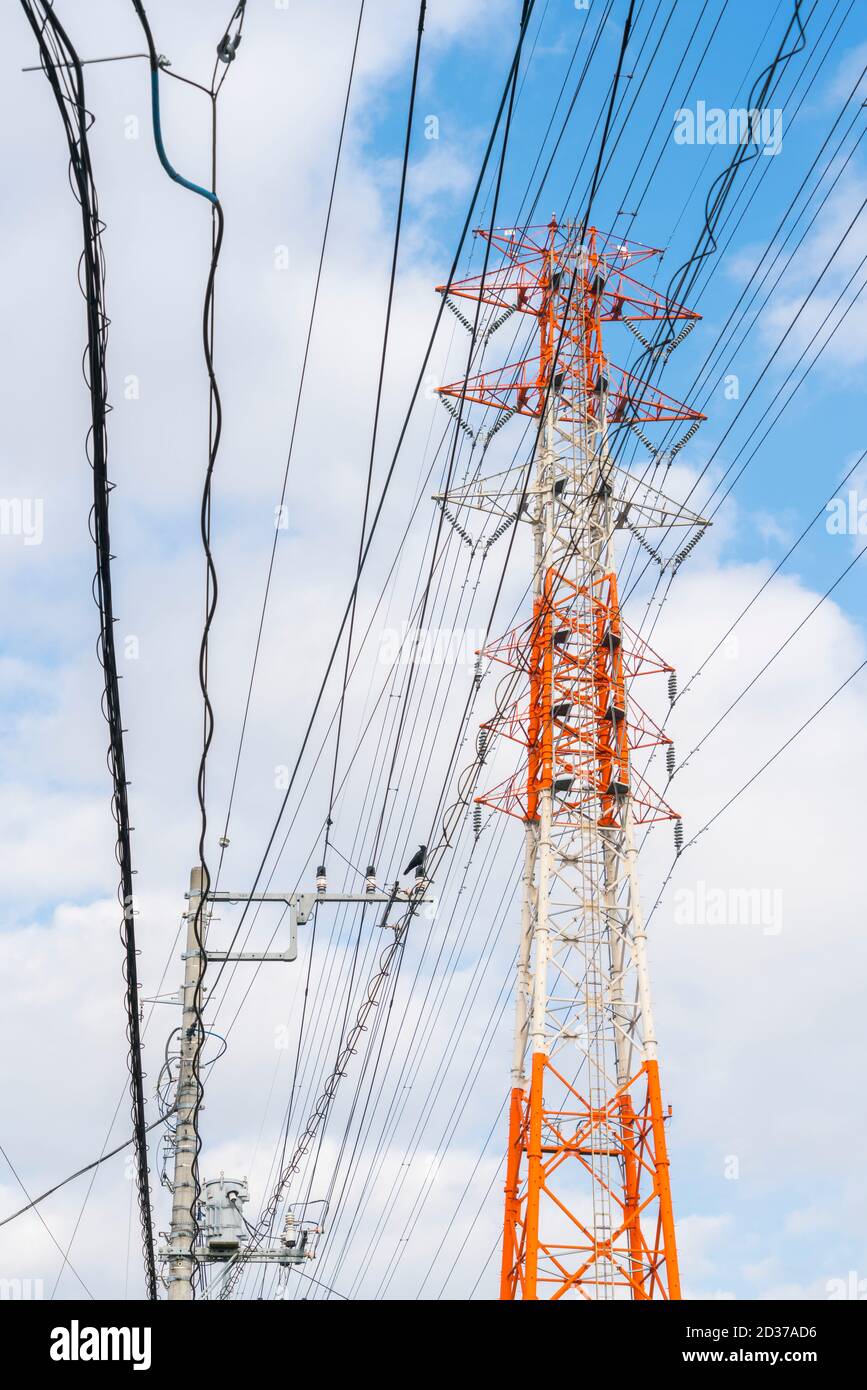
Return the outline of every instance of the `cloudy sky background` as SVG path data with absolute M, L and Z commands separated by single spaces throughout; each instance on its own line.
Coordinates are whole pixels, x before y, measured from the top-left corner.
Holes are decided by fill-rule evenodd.
M 860 1108 L 864 963 L 861 776 L 867 744 L 867 684 L 854 680 L 680 860 L 651 921 L 651 954 L 685 1292 L 690 1296 L 827 1298 L 830 1281 L 867 1278 Z M 24 15 L 9 11 L 3 92 L 6 167 L 3 497 L 43 499 L 43 543 L 0 536 L 3 593 L 2 960 L 3 1148 L 32 1196 L 128 1134 L 120 946 L 87 522 L 91 480 L 83 449 L 89 405 L 79 368 L 86 324 L 75 276 L 81 236 L 58 115 L 43 76 Z M 692 299 L 705 318 L 666 370 L 663 388 L 711 417 L 667 477 L 666 488 L 705 511 L 748 465 L 657 616 L 641 583 L 628 616 L 679 669 L 682 688 L 818 511 L 817 523 L 678 705 L 670 728 L 684 759 L 856 556 L 865 537 L 828 532 L 823 507 L 863 447 L 865 189 L 859 75 L 867 60 L 865 20 L 848 0 L 810 8 L 807 50 L 789 66 L 773 99 L 785 113 L 782 151 L 743 170 L 719 249 Z M 201 716 L 196 671 L 204 591 L 197 523 L 208 417 L 199 328 L 211 233 L 207 205 L 165 178 L 150 139 L 147 65 L 140 61 L 86 68 L 94 166 L 107 252 L 114 588 L 122 663 L 144 997 L 176 990 L 182 971 L 177 933 L 198 834 L 195 791 Z M 379 1067 L 362 1045 L 308 1181 L 312 1198 L 334 1187 L 330 1232 L 313 1273 L 347 1296 L 492 1298 L 511 1028 L 511 958 L 517 939 L 517 824 L 491 820 L 474 851 L 468 822 L 443 868 L 437 912 L 412 928 Z M 227 221 L 217 292 L 216 359 L 226 420 L 214 491 L 214 537 L 221 592 L 210 658 L 217 731 L 210 765 L 213 848 L 225 817 L 313 287 L 357 12 L 351 0 L 275 5 L 250 3 L 242 46 L 220 99 L 219 184 Z M 345 147 L 265 632 L 221 886 L 249 889 L 281 800 L 280 769 L 294 761 L 352 580 L 367 465 L 417 9 L 409 0 L 368 0 Z M 430 554 L 431 502 L 447 457 L 435 449 L 448 421 L 430 388 L 463 374 L 466 338 L 447 317 L 400 455 L 362 588 L 340 776 L 373 715 L 336 807 L 334 845 L 363 868 L 383 800 L 387 809 L 377 868 L 392 878 L 430 827 L 473 672 L 465 660 L 421 672 L 395 782 L 388 781 L 393 721 L 407 672 L 383 661 L 384 642 L 407 620 Z M 430 0 L 374 483 L 381 489 L 430 333 L 518 31 L 515 0 Z M 736 106 L 778 47 L 790 5 L 755 8 L 737 0 L 691 81 L 721 5 L 711 5 L 696 34 L 671 5 L 640 7 L 628 101 L 636 103 L 604 175 L 594 219 L 623 231 L 658 152 L 661 161 L 629 234 L 668 251 L 654 281 L 662 288 L 697 240 L 706 193 L 731 151 L 673 143 L 674 112 L 681 105 Z M 858 562 L 678 775 L 670 791 L 691 839 L 865 658 L 865 596 Z M 202 1171 L 246 1174 L 259 1209 L 289 1093 L 309 941 L 303 928 L 295 966 L 239 967 L 211 1007 L 229 1049 L 209 1074 Z M 143 1283 L 129 1163 L 121 1155 L 0 1232 L 0 1277 L 41 1280 L 45 1296 L 141 1297 Z M 515 221 L 577 41 L 567 96 L 604 6 L 537 0 L 501 197 L 501 225 Z M 311 1015 L 292 1132 L 303 1122 L 337 1051 L 336 1014 L 358 1001 L 380 944 L 372 921 L 336 914 L 318 922 Z M 539 202 L 539 221 L 564 208 L 580 217 L 626 6 L 616 2 Z M 274 886 L 310 882 L 327 803 L 338 681 L 331 681 L 286 820 L 293 823 Z M 444 629 L 484 630 L 503 558 L 498 548 L 480 573 L 452 535 L 428 621 Z M 148 6 L 157 44 L 179 72 L 208 80 L 219 34 L 212 3 Z M 189 178 L 207 180 L 210 131 L 205 97 L 163 79 L 164 133 L 172 160 Z M 741 331 L 694 390 L 694 379 L 805 176 L 804 214 Z M 133 8 L 91 1 L 57 9 L 82 57 L 141 50 Z M 690 921 L 686 905 L 713 890 L 764 890 L 774 921 Z M 174 1007 L 145 1005 L 149 1110 Z M 641 871 L 650 908 L 672 864 L 670 827 L 650 838 Z M 371 1099 L 349 1180 L 341 1142 L 358 1080 Z M 519 539 L 493 629 L 504 631 L 521 599 L 527 547 Z M 490 450 L 492 468 L 527 456 L 514 421 Z M 1 1169 L 0 1215 L 25 1201 L 12 1171 Z M 511 323 L 490 342 L 486 365 L 514 359 Z M 157 1230 L 169 1222 L 155 1145 L 152 1163 Z M 493 708 L 494 679 L 476 694 L 474 724 Z M 610 352 L 625 364 L 636 345 L 612 329 Z M 359 884 L 335 853 L 331 881 Z M 237 919 L 228 909 L 212 929 L 215 946 Z M 843 107 L 845 114 L 812 175 L 808 171 Z M 490 177 L 472 224 L 490 218 Z M 275 921 L 262 915 L 253 940 L 263 945 Z M 462 263 L 480 269 L 478 241 Z

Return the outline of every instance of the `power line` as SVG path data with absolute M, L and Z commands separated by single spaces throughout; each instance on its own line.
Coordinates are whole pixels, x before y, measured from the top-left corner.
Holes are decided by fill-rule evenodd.
M 64 1260 L 59 1271 L 52 1291 L 51 1298 L 55 1297 L 65 1266 L 69 1261 L 69 1257 L 93 1190 L 97 1170 L 95 1166 L 72 1231 L 64 1253 Z M 143 1020 L 141 1035 L 143 1044 L 157 1005 L 159 995 L 175 953 L 181 930 L 182 921 L 180 922 L 166 959 L 156 992 L 157 997 L 153 1000 L 147 1018 Z M 123 1091 L 115 1107 L 103 1145 L 103 1151 L 108 1143 L 123 1100 Z M 126 1274 L 128 1279 L 129 1252 L 127 1252 Z
M 86 108 L 84 78 L 78 56 L 52 6 L 45 4 L 40 22 L 31 0 L 21 0 L 22 8 L 36 38 L 42 62 L 62 120 L 68 146 L 74 190 L 81 209 L 84 245 L 80 266 L 84 272 L 82 288 L 87 308 L 86 380 L 90 390 L 91 422 L 88 438 L 88 456 L 93 472 L 92 536 L 98 556 L 93 591 L 100 618 L 98 654 L 104 673 L 103 711 L 109 727 L 108 763 L 113 786 L 112 809 L 116 824 L 116 856 L 120 872 L 119 896 L 123 912 L 120 931 L 123 945 L 131 1106 L 134 1128 L 139 1208 L 148 1299 L 157 1297 L 140 1036 L 135 912 L 127 778 L 114 630 L 109 513 L 109 495 L 113 487 L 108 476 L 106 347 L 108 319 L 103 306 L 104 260 L 101 236 L 103 225 L 99 215 L 87 134 L 93 117 Z
M 325 1289 L 339 1299 L 345 1301 L 349 1301 L 346 1296 L 338 1292 L 338 1291 L 307 1274 L 303 1271 L 296 1269 L 295 1272 L 318 1287 Z
M 285 848 L 286 840 L 283 840 L 283 848 Z M 406 532 L 404 532 L 404 539 L 406 539 Z M 538 200 L 538 195 L 536 195 L 536 200 Z M 282 854 L 282 849 L 278 852 Z M 393 561 L 392 568 L 395 563 Z M 585 66 L 585 72 L 586 70 L 586 64 Z M 295 817 L 292 818 L 295 820 Z M 403 546 L 403 540 L 402 543 Z M 274 872 L 274 870 L 271 871 Z M 296 814 L 297 816 L 297 811 Z M 279 854 L 278 857 L 279 859 Z
M 300 749 L 288 781 L 279 811 L 254 878 L 250 896 L 255 893 L 288 803 L 330 675 L 350 613 L 353 599 L 368 557 L 407 431 L 411 414 L 421 387 L 435 338 L 444 310 L 444 300 L 440 305 L 396 444 L 383 484 L 364 548 L 361 564 L 349 595 L 314 703 L 313 709 L 302 736 Z M 454 279 L 462 247 L 466 236 L 507 98 L 512 78 L 520 57 L 520 40 L 509 72 L 461 233 L 449 276 L 449 284 Z M 525 0 L 525 10 L 521 28 L 522 38 L 536 0 Z M 246 918 L 248 908 L 245 906 L 229 947 L 230 952 Z M 223 965 L 217 977 L 218 983 L 223 969 Z
M 356 577 L 347 637 L 346 656 L 341 693 L 338 704 L 337 723 L 328 807 L 325 826 L 325 848 L 323 852 L 323 863 L 327 862 L 335 794 L 346 691 L 349 678 L 358 589 L 373 476 L 374 464 L 396 278 L 418 80 L 426 4 L 423 0 L 420 5 L 407 115 L 402 167 L 397 208 L 382 346 L 381 350 L 367 478 L 359 544 Z M 284 1163 L 294 1096 L 294 1078 L 284 1131 L 280 1169 Z M 305 1020 L 308 988 L 305 989 L 295 1066 L 296 1077 Z M 312 939 L 308 963 L 308 987 L 314 944 Z M 359 914 L 359 933 L 356 945 L 357 954 L 364 914 Z M 270 1215 L 269 1234 L 273 1224 L 277 1208 L 275 1203 Z
M 21 1190 L 28 1199 L 28 1204 L 13 1215 L 0 1222 L 0 1226 L 20 1215 L 36 1207 L 43 1198 L 30 1199 L 30 1195 L 23 1181 L 4 1148 L 0 1144 L 0 1151 Z M 94 1296 L 82 1277 L 68 1258 L 68 1251 L 64 1251 L 44 1219 L 41 1213 L 37 1212 L 38 1219 L 54 1245 L 63 1257 L 63 1268 L 68 1264 L 73 1273 L 91 1300 L 94 1300 Z
M 203 1094 L 199 1065 L 204 1037 L 202 998 L 207 960 L 205 949 L 205 913 L 212 879 L 206 859 L 207 816 L 206 781 L 208 756 L 214 733 L 214 714 L 208 686 L 209 639 L 217 605 L 218 592 L 217 575 L 211 548 L 212 481 L 222 435 L 222 406 L 214 368 L 214 301 L 216 274 L 224 232 L 224 214 L 216 189 L 217 128 L 216 101 L 241 38 L 246 0 L 236 5 L 219 44 L 209 91 L 212 117 L 211 162 L 212 189 L 207 189 L 179 175 L 169 160 L 162 140 L 159 79 L 162 68 L 142 0 L 132 0 L 145 37 L 150 59 L 153 137 L 161 165 L 172 180 L 211 204 L 211 254 L 202 312 L 202 340 L 209 394 L 208 458 L 201 496 L 200 533 L 206 571 L 204 620 L 199 651 L 198 674 L 203 706 L 202 744 L 197 777 L 197 792 L 200 820 L 198 851 L 202 891 L 197 897 L 193 920 L 193 935 L 202 960 L 193 991 L 195 1038 L 191 1064 L 195 1096 L 189 1117 L 185 1113 L 182 1123 L 191 1125 L 194 1135 L 189 1213 L 191 1226 L 190 1247 L 192 1251 L 198 1235 L 198 1208 L 201 1191 L 199 1164 L 201 1145 L 198 1120 Z M 217 80 L 221 57 L 226 69 Z M 194 1283 L 199 1269 L 194 1265 Z
M 591 182 L 591 188 L 587 206 L 581 240 L 586 232 L 593 201 L 599 180 L 598 174 L 605 151 L 610 125 L 611 115 L 616 97 L 620 74 L 629 34 L 634 6 L 631 6 L 625 27 L 614 83 L 612 85 L 611 97 L 608 110 L 608 117 L 606 121 L 600 146 L 596 171 Z M 553 380 L 553 374 L 562 344 L 563 335 L 562 326 L 554 355 L 554 366 L 547 390 L 550 391 Z M 449 831 L 445 829 L 438 845 L 437 852 L 440 857 L 449 844 Z M 507 554 L 494 602 L 494 610 L 498 601 L 502 586 L 508 559 Z M 439 801 L 442 802 L 449 784 L 452 770 L 452 764 L 450 759 L 449 770 Z M 489 633 L 493 615 L 493 608 L 486 629 Z M 473 777 L 471 772 L 466 779 L 465 785 L 471 784 Z M 438 805 L 434 820 L 438 820 L 440 813 L 440 808 Z M 527 480 L 525 480 L 522 498 L 526 495 Z M 460 796 L 461 803 L 467 793 L 462 792 Z M 511 537 L 508 550 L 511 551 Z M 460 739 L 459 732 L 456 749 Z M 477 771 L 478 762 L 473 771 Z M 575 278 L 573 273 L 573 283 Z
M 659 906 L 681 855 L 694 845 L 700 838 L 764 773 L 831 704 L 867 666 L 866 657 L 806 720 L 776 750 L 709 819 L 683 847 L 673 860 L 664 878 L 656 899 L 648 916 L 648 925 Z
M 710 818 L 689 842 L 684 846 L 684 850 L 689 847 L 717 821 L 763 774 L 830 705 L 867 666 L 867 658 L 858 665 L 832 693 L 756 771 Z
M 532 4 L 526 4 L 524 8 L 518 45 L 515 58 L 510 71 L 509 84 L 506 91 L 510 91 L 508 113 L 507 113 L 502 153 L 500 161 L 500 167 L 498 175 L 498 186 L 502 178 L 502 169 L 508 142 L 508 131 L 511 118 L 511 111 L 514 100 L 515 86 L 520 58 L 520 50 L 527 24 L 529 21 Z M 316 1131 L 320 1130 L 322 1123 L 327 1117 L 330 1107 L 331 1101 L 329 1097 L 324 1111 L 319 1105 L 316 1112 L 317 1118 L 315 1122 Z M 359 558 L 359 563 L 355 586 L 354 585 L 352 603 L 357 593 L 358 585 L 360 579 L 361 567 L 366 549 L 360 551 Z M 417 45 L 413 83 L 413 93 L 415 88 L 415 82 L 417 74 L 418 58 L 418 47 Z M 432 566 L 436 562 L 437 544 L 441 527 L 442 521 L 440 521 L 440 525 L 437 534 L 437 542 L 435 542 Z M 409 126 L 407 132 L 407 140 L 405 150 L 405 165 L 408 158 L 409 142 Z M 411 685 L 411 681 L 404 700 L 404 710 L 408 707 L 406 702 L 408 697 L 408 692 Z M 450 465 L 450 473 L 454 466 L 454 450 L 453 450 Z M 395 749 L 395 753 L 392 759 L 392 770 L 394 765 L 394 757 L 396 757 L 398 744 L 396 742 Z M 376 979 L 381 980 L 385 978 L 382 969 Z M 420 23 L 418 41 L 420 44 L 421 32 L 421 21 Z M 276 1212 L 276 1204 L 272 1201 L 272 1207 L 274 1212 Z M 501 115 L 504 103 L 501 100 L 500 111 Z M 442 305 L 437 318 L 437 323 L 442 312 Z M 425 598 L 422 608 L 422 622 L 423 620 Z M 391 771 L 386 779 L 387 785 L 390 779 Z M 496 132 L 496 124 L 492 136 L 492 141 Z M 450 279 L 453 278 L 455 266 L 453 269 Z M 394 260 L 393 264 L 392 277 L 394 273 Z M 400 727 L 398 733 L 398 742 L 400 735 Z M 382 819 L 380 816 L 380 828 L 382 824 Z M 347 1005 L 349 998 L 349 994 L 347 994 Z M 488 155 L 490 152 L 490 142 L 489 144 Z M 333 803 L 333 789 L 332 791 L 332 805 Z M 390 963 L 390 953 L 386 953 L 388 955 Z M 423 6 L 422 11 L 421 18 L 423 18 Z M 426 586 L 425 595 L 428 590 Z M 487 154 L 486 156 L 485 163 L 487 162 Z M 395 258 L 396 256 L 396 246 L 395 248 Z M 378 412 L 378 402 L 377 404 L 377 414 Z M 428 352 L 431 350 L 429 345 Z M 484 165 L 483 167 L 482 175 L 484 171 Z M 464 240 L 462 236 L 461 243 Z M 279 1183 L 278 1185 L 278 1194 L 279 1192 Z M 504 100 L 506 95 L 504 92 Z M 464 234 L 465 236 L 466 226 L 465 228 Z M 457 437 L 457 429 L 456 431 L 456 439 Z M 338 1072 L 339 1070 L 339 1062 L 338 1064 Z M 413 914 L 410 911 L 410 916 Z M 326 1091 L 329 1089 L 326 1086 Z M 271 1220 L 274 1220 L 272 1215 Z M 472 346 L 470 352 L 472 353 Z
M 867 449 L 861 453 L 841 480 L 835 487 L 799 535 L 714 646 L 681 688 L 672 704 L 675 704 L 685 696 L 694 680 L 698 677 L 715 654 L 720 650 L 722 646 L 789 559 L 821 516 L 826 514 L 828 504 L 852 476 L 867 456 Z
M 295 401 L 285 468 L 282 481 L 279 508 L 284 508 L 310 351 L 331 224 L 338 175 L 342 156 L 363 17 L 365 0 L 361 0 L 355 34 L 322 237 Z M 222 840 L 227 841 L 241 758 L 244 744 L 268 603 L 269 599 L 280 530 L 275 526 L 250 675 L 233 771 Z M 223 844 L 217 874 L 218 881 L 225 849 Z
M 359 538 L 355 582 L 353 587 L 346 640 L 346 654 L 341 692 L 339 702 L 322 862 L 326 862 L 339 761 L 341 738 L 357 608 L 358 593 L 364 554 L 364 544 L 369 512 L 391 324 L 408 174 L 426 7 L 426 0 L 420 0 L 416 40 L 407 113 L 400 181 L 398 194 L 383 334 L 378 371 L 367 474 Z
M 6 1225 L 37 1206 L 66 1185 L 94 1169 L 136 1143 L 136 1135 L 132 1136 L 111 1150 L 102 1154 L 95 1160 L 72 1173 L 35 1198 L 29 1200 L 25 1206 L 0 1220 L 0 1227 Z M 175 1106 L 166 1114 L 146 1125 L 146 1133 L 165 1123 L 166 1119 L 175 1112 Z M 15 1171 L 4 1150 L 5 1159 L 14 1173 Z

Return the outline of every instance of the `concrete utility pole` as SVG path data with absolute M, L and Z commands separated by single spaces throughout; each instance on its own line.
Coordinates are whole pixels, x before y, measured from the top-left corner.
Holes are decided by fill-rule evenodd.
M 188 904 L 179 1071 L 176 1092 L 177 1116 L 175 1139 L 173 1195 L 168 1262 L 168 1297 L 169 1301 L 193 1299 L 192 1283 L 195 1261 L 193 1242 L 195 1230 L 194 1209 L 195 1192 L 193 1174 L 197 1146 L 196 1103 L 198 1088 L 197 1072 L 200 1043 L 195 1002 L 203 971 L 204 955 L 196 942 L 195 924 L 202 900 L 202 868 L 197 865 L 191 872 Z M 206 940 L 208 911 L 203 909 L 201 916 L 201 934 L 203 947 Z
M 169 1243 L 158 1252 L 167 1265 L 168 1300 L 193 1300 L 193 1277 L 197 1266 L 226 1266 L 201 1296 L 218 1297 L 235 1261 L 242 1257 L 245 1263 L 271 1263 L 291 1267 L 312 1256 L 306 1241 L 313 1228 L 294 1226 L 291 1235 L 284 1234 L 276 1246 L 248 1251 L 240 1243 L 244 1225 L 238 1202 L 248 1200 L 246 1179 L 201 1183 L 205 1196 L 198 1247 L 193 1244 L 196 1236 L 194 1168 L 198 1137 L 196 1104 L 200 1081 L 203 998 L 199 1000 L 199 1014 L 195 1007 L 206 961 L 219 962 L 293 963 L 297 957 L 297 927 L 306 924 L 317 906 L 327 904 L 387 905 L 386 914 L 397 900 L 425 903 L 432 901 L 423 894 L 426 883 L 423 862 L 417 869 L 413 888 L 378 891 L 374 866 L 368 868 L 364 893 L 328 892 L 324 865 L 317 871 L 316 892 L 260 893 L 212 892 L 203 903 L 203 875 L 200 865 L 191 870 L 188 900 L 181 1034 L 175 1099 L 177 1115 L 174 1143 L 173 1197 Z M 209 949 L 208 934 L 213 904 L 281 904 L 288 923 L 289 943 L 284 951 L 242 951 Z M 201 914 L 201 950 L 196 939 L 196 915 Z

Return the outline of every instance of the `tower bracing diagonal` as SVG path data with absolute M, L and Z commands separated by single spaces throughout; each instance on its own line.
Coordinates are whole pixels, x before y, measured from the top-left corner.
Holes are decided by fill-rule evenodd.
M 648 750 L 672 742 L 640 704 L 642 687 L 673 670 L 622 618 L 616 554 L 620 539 L 636 539 L 661 567 L 676 567 L 707 524 L 656 487 L 659 475 L 704 417 L 661 392 L 652 382 L 660 361 L 698 317 L 632 278 L 635 265 L 661 253 L 643 245 L 553 221 L 547 227 L 492 233 L 489 238 L 502 260 L 484 275 L 449 286 L 448 295 L 489 304 L 491 314 L 521 313 L 537 320 L 533 356 L 440 388 L 442 397 L 538 420 L 532 468 L 473 478 L 438 499 L 448 510 L 474 509 L 528 523 L 532 534 L 532 610 L 521 625 L 489 644 L 483 655 L 495 666 L 510 668 L 507 699 L 483 728 L 487 748 L 504 738 L 523 748 L 518 772 L 476 799 L 524 822 L 524 858 L 500 1289 L 501 1299 L 678 1299 L 680 1288 L 666 1130 L 639 883 L 637 828 L 678 816 L 644 776 Z M 603 325 L 624 323 L 645 346 L 643 378 L 612 365 L 603 347 Z M 638 436 L 652 455 L 647 467 L 627 473 L 614 459 L 626 428 Z M 662 423 L 680 439 L 663 455 L 644 432 Z M 667 325 L 659 348 L 645 335 L 654 323 Z M 669 559 L 660 550 L 669 536 L 677 537 Z

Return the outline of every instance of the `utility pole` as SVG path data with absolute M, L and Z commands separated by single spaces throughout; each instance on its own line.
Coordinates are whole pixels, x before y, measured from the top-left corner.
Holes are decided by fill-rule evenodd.
M 208 911 L 202 904 L 202 867 L 198 865 L 191 870 L 188 902 L 179 1068 L 176 1091 L 177 1120 L 175 1132 L 172 1207 L 168 1260 L 168 1300 L 192 1300 L 195 1257 L 193 1247 L 196 1225 L 194 1208 L 195 1198 L 194 1169 L 198 1140 L 196 1117 L 202 1032 L 195 1005 L 197 996 L 200 992 L 205 956 L 196 939 L 196 916 L 201 912 L 201 934 L 203 948 L 206 942 Z
M 530 484 L 501 473 L 452 490 L 439 501 L 529 523 L 533 532 L 532 618 L 487 647 L 484 656 L 513 668 L 525 692 L 486 723 L 488 748 L 505 738 L 526 748 L 526 766 L 476 800 L 523 821 L 525 846 L 500 1290 L 501 1299 L 678 1299 L 680 1290 L 666 1138 L 639 887 L 635 826 L 678 817 L 647 784 L 633 755 L 672 741 L 634 701 L 636 677 L 673 670 L 621 620 L 614 541 L 618 531 L 632 534 L 661 569 L 676 569 L 707 525 L 645 480 L 671 461 L 705 418 L 609 362 L 602 347 L 602 322 L 622 322 L 649 349 L 639 323 L 685 321 L 678 342 L 698 317 L 631 278 L 632 265 L 660 253 L 589 228 L 582 246 L 573 225 L 545 227 L 484 233 L 503 257 L 488 273 L 442 288 L 448 294 L 489 304 L 501 323 L 511 311 L 533 316 L 538 322 L 538 356 L 440 388 L 440 393 L 499 411 L 488 438 L 514 413 L 537 418 L 539 430 Z M 615 465 L 609 447 L 610 430 L 631 428 L 652 456 L 640 478 Z M 663 458 L 639 426 L 677 421 L 688 425 L 680 441 Z M 647 537 L 687 527 L 691 538 L 667 559 Z
M 413 887 L 402 889 L 396 884 L 386 893 L 377 887 L 375 866 L 367 866 L 363 893 L 329 892 L 325 865 L 318 866 L 315 891 L 244 893 L 212 891 L 204 901 L 202 867 L 191 869 L 186 919 L 187 924 L 181 1031 L 175 1099 L 177 1117 L 174 1138 L 171 1224 L 168 1245 L 158 1253 L 166 1265 L 169 1301 L 194 1299 L 193 1277 L 198 1267 L 216 1267 L 215 1277 L 203 1297 L 219 1297 L 230 1288 L 242 1263 L 274 1264 L 285 1269 L 298 1265 L 315 1255 L 315 1236 L 321 1232 L 316 1224 L 288 1214 L 284 1231 L 276 1241 L 260 1246 L 249 1239 L 241 1207 L 249 1198 L 246 1180 L 221 1178 L 201 1184 L 204 1196 L 198 1211 L 194 1173 L 198 1145 L 197 1098 L 200 1094 L 201 1051 L 204 1038 L 202 983 L 205 962 L 293 963 L 297 957 L 297 931 L 320 905 L 351 904 L 364 908 L 385 904 L 387 914 L 396 902 L 430 903 L 425 891 L 428 884 L 423 859 L 416 868 Z M 219 950 L 210 948 L 208 936 L 213 904 L 282 904 L 288 923 L 288 944 L 283 951 Z M 196 939 L 196 916 L 200 917 L 201 950 Z

